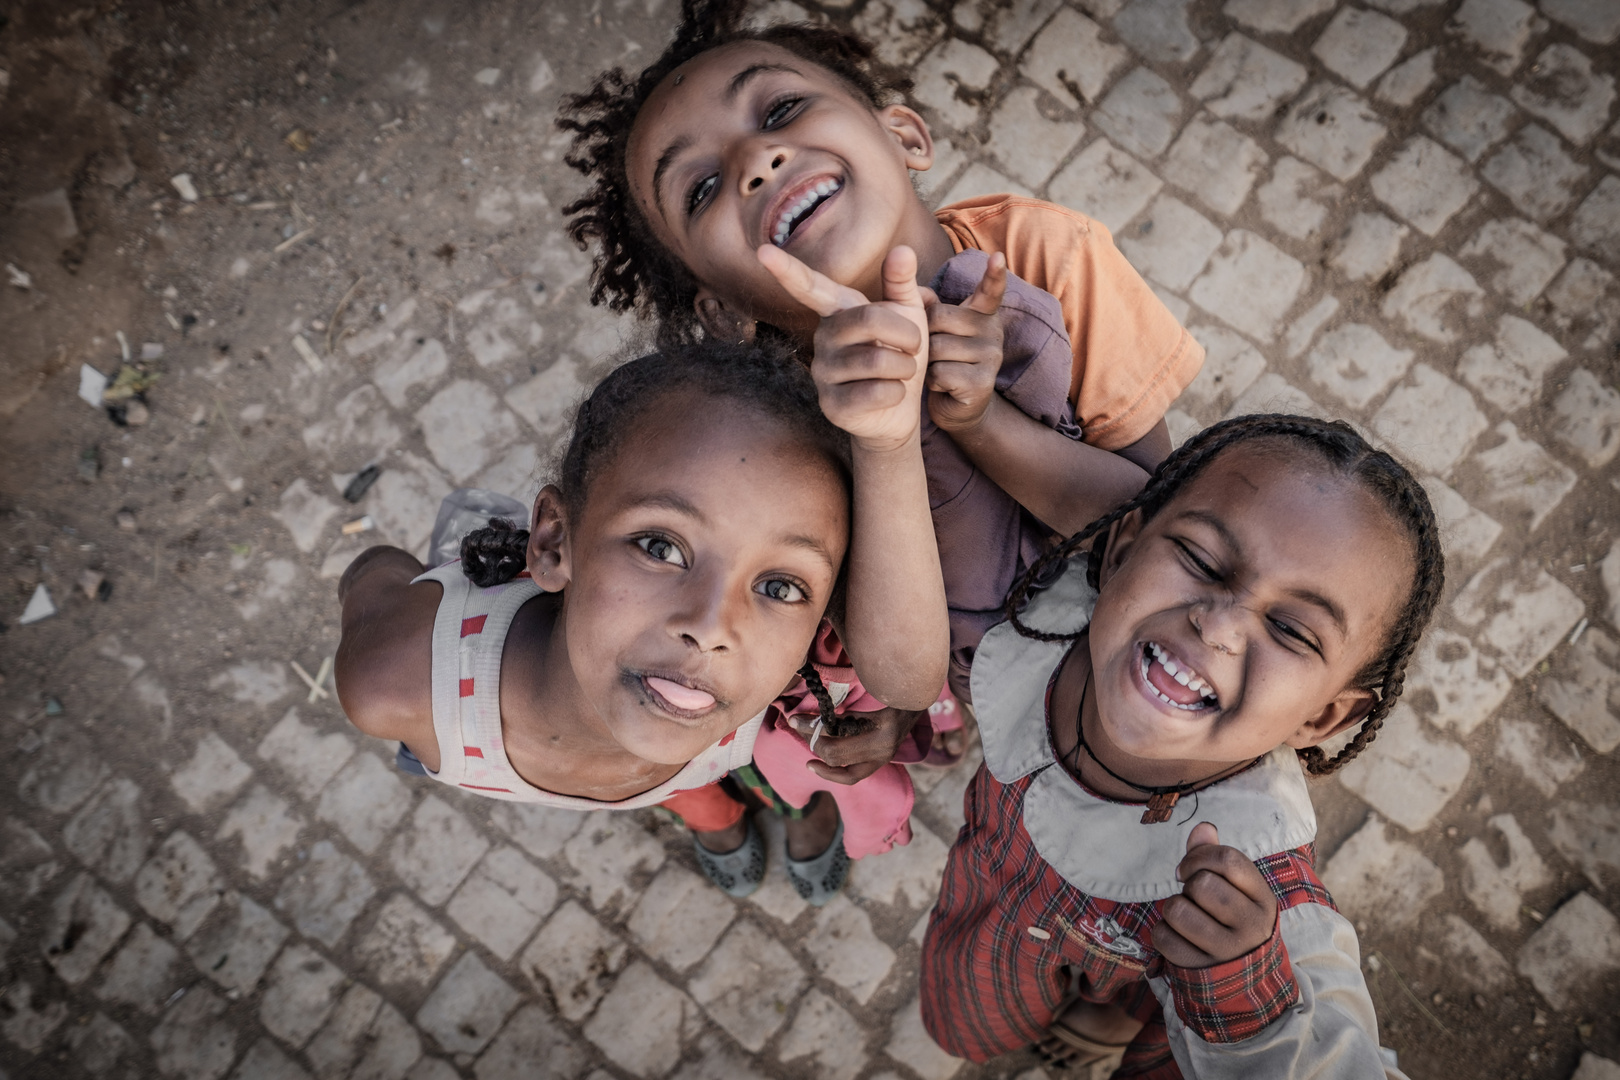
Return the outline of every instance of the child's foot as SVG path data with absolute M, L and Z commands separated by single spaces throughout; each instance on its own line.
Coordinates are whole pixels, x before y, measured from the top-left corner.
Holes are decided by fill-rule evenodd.
M 836 802 L 824 792 L 816 792 L 800 818 L 783 817 L 787 852 L 790 859 L 803 861 L 814 858 L 827 851 L 838 829 L 839 817 Z
M 964 726 L 964 709 L 947 685 L 942 691 L 935 703 L 928 710 L 933 732 L 933 743 L 923 760 L 923 764 L 942 768 L 954 766 L 961 761 L 967 747 L 967 733 Z
M 1044 1036 L 1036 1045 L 1036 1051 L 1046 1064 L 1056 1068 L 1085 1067 L 1122 1053 L 1144 1025 L 1118 1006 L 1077 1000 L 1049 1025 Z
M 850 862 L 842 842 L 843 830 L 834 801 L 823 793 L 816 793 L 803 819 L 787 819 L 788 875 L 801 897 L 813 906 L 823 906 L 836 895 L 844 883 Z M 826 831 L 829 821 L 832 827 L 830 836 Z
M 729 829 L 692 834 L 698 862 L 705 875 L 724 892 L 735 898 L 746 897 L 758 889 L 763 880 L 766 862 L 763 838 L 749 816 L 745 815 Z

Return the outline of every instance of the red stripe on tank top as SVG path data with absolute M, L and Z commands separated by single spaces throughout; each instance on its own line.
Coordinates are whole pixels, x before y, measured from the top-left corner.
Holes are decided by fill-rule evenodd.
M 460 697 L 466 698 L 474 696 L 474 679 L 470 678 L 464 678 L 459 681 L 460 689 Z
M 495 787 L 483 786 L 463 783 L 458 785 L 471 790 L 489 791 L 507 793 L 513 793 L 510 789 Z
M 464 756 L 482 759 L 486 756 L 480 748 L 473 746 L 464 746 Z
M 463 619 L 461 627 L 461 638 L 482 633 L 488 616 L 487 614 Z

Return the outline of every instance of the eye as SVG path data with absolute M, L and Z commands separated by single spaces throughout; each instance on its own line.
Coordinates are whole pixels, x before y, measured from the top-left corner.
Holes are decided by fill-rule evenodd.
M 695 213 L 714 191 L 718 182 L 718 178 L 711 175 L 697 182 L 693 187 L 689 196 L 687 209 L 689 214 Z
M 1182 541 L 1177 540 L 1173 541 L 1185 559 L 1194 571 L 1211 581 L 1221 581 L 1221 576 L 1217 571 L 1199 557 L 1189 545 Z
M 756 591 L 774 600 L 785 603 L 803 603 L 807 598 L 805 591 L 795 583 L 782 579 L 769 579 L 756 587 Z
M 1290 641 L 1301 645 L 1320 655 L 1322 650 L 1308 636 L 1292 625 L 1282 620 L 1272 619 L 1271 623 L 1280 636 Z
M 764 118 L 762 126 L 767 130 L 778 126 L 787 119 L 794 109 L 804 99 L 796 97 L 790 97 L 778 101 L 769 108 Z
M 674 542 L 664 537 L 656 536 L 640 537 L 634 542 L 654 560 L 683 568 L 687 566 L 684 554 Z

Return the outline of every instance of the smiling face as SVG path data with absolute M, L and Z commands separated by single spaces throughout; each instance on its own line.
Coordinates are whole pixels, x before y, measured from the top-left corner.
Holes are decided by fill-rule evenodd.
M 834 280 L 876 297 L 881 296 L 881 263 L 891 248 L 903 242 L 921 251 L 927 229 L 940 230 L 911 187 L 908 169 L 926 169 L 933 162 L 933 145 L 921 117 L 903 105 L 874 108 L 833 73 L 776 45 L 741 41 L 705 52 L 671 73 L 643 105 L 628 141 L 626 167 L 635 201 L 657 237 L 699 282 L 698 312 L 708 323 L 718 305 L 738 318 L 763 320 L 794 332 L 814 325 L 815 318 L 789 298 L 754 255 L 761 244 L 774 243 Z
M 1267 753 L 1284 744 L 1300 748 L 1315 744 L 1363 715 L 1372 702 L 1370 691 L 1352 688 L 1359 673 L 1377 655 L 1411 588 L 1415 562 L 1404 530 L 1360 483 L 1302 461 L 1285 443 L 1237 446 L 1224 452 L 1144 525 L 1135 513 L 1123 521 L 1104 559 L 1101 593 L 1090 626 L 1093 687 L 1103 742 L 1137 759 L 1194 764 L 1205 774 Z
M 563 628 L 568 659 L 582 698 L 620 746 L 646 761 L 681 765 L 756 714 L 783 690 L 803 661 L 835 583 L 849 539 L 848 485 L 824 451 L 757 412 L 693 392 L 668 393 L 634 421 L 638 429 L 592 482 L 580 517 L 567 528 Z

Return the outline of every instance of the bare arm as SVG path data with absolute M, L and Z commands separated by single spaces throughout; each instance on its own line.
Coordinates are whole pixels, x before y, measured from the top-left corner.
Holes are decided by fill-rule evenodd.
M 377 546 L 362 553 L 345 572 L 337 588 L 342 611 L 342 634 L 334 665 L 334 680 L 341 706 L 355 727 L 369 736 L 404 741 L 431 770 L 438 767 L 437 743 L 432 724 L 432 628 L 442 590 L 434 583 L 409 584 L 424 568 L 418 560 L 397 547 Z
M 1151 475 L 1170 454 L 1172 447 L 1166 422 L 1162 417 L 1155 426 L 1139 440 L 1115 452 L 1120 456 L 1136 464 Z

